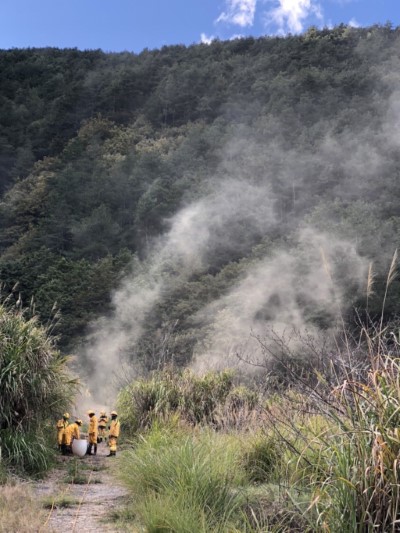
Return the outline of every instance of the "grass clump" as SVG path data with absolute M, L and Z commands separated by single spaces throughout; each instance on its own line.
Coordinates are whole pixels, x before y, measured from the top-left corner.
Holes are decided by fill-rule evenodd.
M 282 472 L 283 463 L 282 448 L 280 443 L 274 434 L 264 434 L 262 433 L 253 435 L 249 438 L 247 444 L 244 448 L 242 459 L 242 464 L 248 479 L 251 483 L 266 483 L 275 481 L 279 481 L 280 476 Z
M 348 357 L 342 375 L 347 377 L 335 387 L 327 387 L 321 376 L 318 395 L 301 394 L 289 395 L 269 406 L 270 424 L 284 460 L 286 471 L 281 471 L 281 484 L 296 489 L 299 494 L 309 494 L 308 501 L 304 499 L 299 507 L 311 530 L 340 531 L 346 533 L 362 533 L 372 531 L 395 531 L 400 520 L 400 490 L 398 461 L 400 457 L 400 358 L 394 355 L 375 355 L 370 358 L 368 368 L 349 370 Z
M 174 413 L 178 413 L 184 419 L 192 423 L 198 423 L 202 421 L 209 421 L 216 405 L 225 399 L 233 385 L 231 373 L 226 372 L 218 374 L 212 373 L 200 378 L 188 370 L 179 370 L 167 369 L 161 372 L 154 373 L 150 379 L 136 381 L 125 389 L 119 396 L 119 409 L 123 415 L 122 422 L 134 431 L 149 427 L 156 419 Z
M 7 483 L 8 479 L 8 474 L 7 470 L 2 462 L 0 460 L 0 486 L 4 485 Z
M 41 477 L 54 463 L 55 452 L 49 445 L 44 434 L 37 434 L 33 431 L 25 432 L 21 430 L 5 429 L 0 432 L 1 449 L 5 459 L 6 464 L 16 467 L 20 471 L 26 474 Z
M 182 430 L 172 432 L 168 429 L 155 426 L 145 437 L 141 437 L 135 449 L 128 450 L 121 456 L 119 467 L 120 476 L 130 491 L 137 515 L 147 531 L 207 532 L 214 531 L 234 531 L 244 524 L 244 515 L 241 511 L 245 498 L 242 488 L 245 476 L 240 466 L 240 443 L 238 439 L 234 439 L 207 431 L 190 434 Z
M 49 509 L 68 508 L 73 507 L 79 504 L 80 500 L 71 496 L 70 494 L 62 493 L 55 496 L 50 496 L 42 499 L 41 502 L 43 509 Z
M 400 359 L 385 355 L 373 357 L 371 369 L 367 372 L 364 381 L 346 381 L 334 390 L 335 400 L 334 405 L 341 409 L 340 415 L 334 414 L 340 431 L 330 439 L 328 448 L 331 453 L 330 468 L 330 483 L 326 485 L 325 491 L 331 503 L 329 508 L 322 505 L 319 510 L 328 522 L 342 524 L 342 531 L 354 531 L 375 530 L 388 531 L 395 530 L 400 519 L 400 490 L 398 461 L 400 457 Z
M 8 309 L 4 302 L 0 307 L 0 443 L 2 458 L 6 464 L 30 475 L 40 475 L 51 466 L 53 453 L 49 445 L 50 440 L 47 432 L 55 417 L 69 405 L 77 383 L 70 375 L 67 368 L 67 358 L 61 355 L 47 329 L 39 325 L 36 317 L 27 319 L 19 309 Z
M 229 371 L 219 372 L 211 372 L 203 376 L 198 376 L 189 370 L 183 370 L 168 368 L 162 371 L 154 373 L 150 378 L 136 381 L 129 385 L 119 394 L 118 403 L 118 409 L 121 413 L 121 420 L 126 430 L 132 434 L 136 432 L 150 427 L 157 420 L 169 417 L 173 414 L 178 415 L 181 420 L 193 426 L 201 424 L 219 427 L 229 420 L 234 425 L 238 423 L 239 413 L 243 413 L 246 407 L 248 412 L 254 409 L 257 403 L 257 395 L 245 387 L 234 387 L 234 373 Z
M 89 477 L 85 468 L 86 465 L 82 465 L 78 459 L 72 457 L 72 460 L 67 463 L 67 471 L 64 480 L 65 483 L 74 484 L 87 484 L 89 481 Z
M 0 487 L 0 532 L 8 533 L 11 532 L 37 533 L 39 531 L 43 531 L 43 527 L 46 522 L 47 514 L 26 485 L 17 484 L 13 486 L 7 484 Z

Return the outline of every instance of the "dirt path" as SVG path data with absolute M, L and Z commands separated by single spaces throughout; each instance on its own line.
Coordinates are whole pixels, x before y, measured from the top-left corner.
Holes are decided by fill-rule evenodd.
M 47 479 L 35 485 L 35 492 L 40 499 L 54 506 L 50 508 L 47 522 L 40 531 L 40 533 L 89 532 L 100 532 L 115 533 L 123 531 L 107 521 L 107 515 L 123 504 L 126 491 L 118 482 L 112 472 L 117 458 L 107 458 L 108 448 L 102 443 L 98 448 L 97 456 L 87 456 L 82 459 L 71 457 L 59 457 L 59 467 L 55 469 Z

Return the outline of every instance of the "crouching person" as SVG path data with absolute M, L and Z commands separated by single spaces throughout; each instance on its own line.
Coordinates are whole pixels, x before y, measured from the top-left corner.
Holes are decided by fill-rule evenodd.
M 65 431 L 65 454 L 68 455 L 72 454 L 72 443 L 74 439 L 80 439 L 80 428 L 82 425 L 82 420 L 76 418 L 74 423 L 69 425 L 68 426 Z
M 97 418 L 93 410 L 89 410 L 87 414 L 88 414 L 89 418 L 88 439 L 88 443 L 87 454 L 90 455 L 97 455 L 97 447 L 98 427 L 98 423 Z M 93 453 L 91 452 L 93 448 Z
M 118 415 L 116 411 L 111 411 L 111 422 L 109 428 L 109 442 L 110 452 L 108 457 L 116 455 L 117 447 L 117 442 L 120 432 L 120 423 L 117 419 Z

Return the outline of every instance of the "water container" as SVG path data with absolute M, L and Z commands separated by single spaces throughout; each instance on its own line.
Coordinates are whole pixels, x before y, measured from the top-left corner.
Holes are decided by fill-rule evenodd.
M 87 451 L 88 444 L 86 439 L 74 439 L 72 443 L 72 450 L 73 454 L 79 457 L 84 457 Z

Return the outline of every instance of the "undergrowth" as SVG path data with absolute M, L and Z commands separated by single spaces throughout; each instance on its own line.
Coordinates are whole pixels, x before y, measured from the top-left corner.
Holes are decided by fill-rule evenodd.
M 77 386 L 77 382 L 70 374 L 67 367 L 68 358 L 62 355 L 58 349 L 49 329 L 40 325 L 37 317 L 29 318 L 18 308 L 7 307 L 7 302 L 0 302 L 0 441 L 2 459 L 6 465 L 22 474 L 42 476 L 52 465 L 53 454 L 49 434 L 50 426 L 53 430 L 54 419 L 69 406 Z
M 148 531 L 188 531 L 195 532 L 235 530 L 244 524 L 244 514 L 240 511 L 246 498 L 243 489 L 244 473 L 240 467 L 240 444 L 238 440 L 225 436 L 216 435 L 209 431 L 193 434 L 180 429 L 174 429 L 154 426 L 152 430 L 140 439 L 135 448 L 124 453 L 120 460 L 120 476 L 132 493 L 137 514 Z
M 48 514 L 41 506 L 30 490 L 28 484 L 23 484 L 9 485 L 7 484 L 0 487 L 0 532 L 9 533 L 11 532 L 36 533 L 40 531 L 44 531 L 43 527 L 46 522 Z

